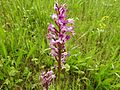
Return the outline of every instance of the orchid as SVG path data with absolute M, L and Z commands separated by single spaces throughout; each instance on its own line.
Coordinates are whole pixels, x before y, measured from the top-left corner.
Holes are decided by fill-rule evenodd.
M 66 13 L 67 13 L 66 5 L 65 4 L 58 6 L 58 4 L 54 4 L 54 8 L 56 12 L 57 13 L 55 13 L 51 16 L 54 21 L 56 25 L 53 25 L 51 22 L 48 27 L 48 32 L 47 37 L 50 42 L 50 46 L 51 50 L 50 54 L 53 56 L 58 63 L 58 85 L 60 85 L 60 80 L 61 66 L 65 63 L 66 59 L 66 58 L 68 55 L 67 51 L 66 53 L 66 49 L 65 45 L 68 40 L 70 40 L 71 36 L 70 37 L 70 33 L 73 35 L 75 35 L 74 28 L 74 20 L 72 18 L 68 18 L 67 20 L 66 16 L 67 17 Z M 45 89 L 46 90 L 48 90 L 48 87 L 53 79 L 55 78 L 55 75 L 54 75 L 52 70 L 51 70 L 47 72 L 43 72 L 40 77 L 41 77 L 42 81 L 42 84 Z M 57 25 L 57 29 L 56 27 Z
M 52 70 L 45 72 L 42 73 L 40 77 L 42 80 L 42 84 L 45 89 L 46 90 L 48 90 L 48 86 L 52 83 L 51 82 L 55 77 L 55 75 L 54 75 Z
M 67 13 L 66 5 L 65 4 L 58 6 L 57 2 L 55 5 L 54 3 L 54 8 L 56 12 L 57 13 L 55 13 L 51 16 L 55 23 L 57 27 L 58 28 L 54 27 L 56 26 L 50 23 L 48 27 L 48 31 L 47 38 L 48 38 L 50 42 L 51 54 L 56 60 L 58 63 L 58 81 L 59 83 L 61 69 L 61 65 L 65 63 L 66 59 L 66 58 L 68 55 L 67 51 L 66 53 L 66 49 L 65 45 L 68 40 L 70 40 L 71 36 L 70 35 L 71 32 L 73 36 L 75 34 L 74 29 L 74 20 L 72 18 L 68 18 L 67 20 L 66 16 L 67 17 L 66 13 Z
M 53 13 L 52 18 L 55 22 L 58 28 L 58 30 L 56 29 L 54 25 L 50 23 L 48 27 L 48 32 L 47 37 L 50 41 L 51 55 L 58 61 L 59 61 L 59 57 L 62 62 L 63 63 L 64 63 L 66 59 L 65 57 L 67 56 L 67 53 L 65 49 L 65 45 L 67 41 L 71 38 L 69 34 L 68 33 L 68 32 L 72 33 L 73 36 L 75 33 L 73 29 L 74 29 L 74 20 L 72 18 L 66 19 L 67 14 L 66 16 L 67 9 L 65 8 L 65 4 L 63 5 L 58 6 L 58 4 L 54 4 L 54 8 L 56 12 L 56 14 L 54 14 Z M 66 54 L 64 54 L 65 52 Z M 63 56 L 64 58 L 62 58 Z M 71 25 L 68 25 L 69 24 Z

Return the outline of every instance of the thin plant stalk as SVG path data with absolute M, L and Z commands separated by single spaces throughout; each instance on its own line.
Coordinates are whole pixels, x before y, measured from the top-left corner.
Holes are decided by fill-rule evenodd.
M 61 45 L 59 43 L 59 54 L 58 58 L 59 56 L 58 63 L 58 85 L 60 85 L 60 79 L 61 67 Z

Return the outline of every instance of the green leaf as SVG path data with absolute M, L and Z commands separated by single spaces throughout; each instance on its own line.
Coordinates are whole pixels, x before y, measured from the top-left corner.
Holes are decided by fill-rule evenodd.
M 8 85 L 10 82 L 9 78 L 8 80 L 7 78 L 4 83 L 4 84 Z
M 65 64 L 64 66 L 65 66 L 66 73 L 67 72 L 71 69 L 70 68 L 69 64 Z
M 0 29 L 0 41 L 1 39 L 4 40 L 5 38 L 5 33 L 3 29 L 1 27 Z
M 4 80 L 4 75 L 1 71 L 0 74 L 0 80 Z
M 29 79 L 30 75 L 31 77 L 32 72 L 29 72 L 26 79 Z
M 11 67 L 10 70 L 9 75 L 11 76 L 15 76 L 16 75 L 18 71 L 13 67 Z
M 35 46 L 31 47 L 31 48 L 26 58 L 27 59 L 32 55 L 35 50 Z
M 6 57 L 4 58 L 7 58 L 7 49 L 5 45 L 1 39 L 0 41 L 0 50 L 2 50 L 2 54 Z
M 42 48 L 44 51 L 45 47 L 45 42 L 43 38 L 42 40 Z
M 76 66 L 73 66 L 71 67 L 77 70 L 78 70 L 80 69 Z
M 2 53 L 7 59 L 7 50 L 3 40 L 5 40 L 5 33 L 3 29 L 1 27 L 0 30 L 0 51 L 2 51 Z
M 120 87 L 120 83 L 119 83 L 115 85 L 112 85 L 113 88 L 119 88 Z
M 15 82 L 16 84 L 22 82 L 24 80 L 22 79 L 19 79 L 15 80 Z

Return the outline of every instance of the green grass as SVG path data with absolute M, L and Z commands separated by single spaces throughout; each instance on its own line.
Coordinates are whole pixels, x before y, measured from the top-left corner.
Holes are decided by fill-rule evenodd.
M 66 3 L 68 8 L 68 17 L 74 18 L 76 27 L 75 29 L 76 35 L 66 44 L 67 50 L 71 55 L 67 58 L 66 65 L 66 71 L 63 71 L 64 74 L 61 75 L 61 90 L 120 90 L 120 0 L 65 0 L 67 1 L 61 0 L 61 2 Z M 0 89 L 3 90 L 42 90 L 42 88 L 39 79 L 40 74 L 44 69 L 48 69 L 54 65 L 55 61 L 49 54 L 50 50 L 49 47 L 49 43 L 46 38 L 48 23 L 53 22 L 50 16 L 54 12 L 53 5 L 55 0 L 0 0 Z M 50 87 L 50 90 L 55 90 L 56 87 L 55 80 Z

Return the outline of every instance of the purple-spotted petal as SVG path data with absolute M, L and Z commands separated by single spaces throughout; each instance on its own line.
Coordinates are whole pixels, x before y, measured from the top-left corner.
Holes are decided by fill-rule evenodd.
M 59 37 L 62 38 L 65 36 L 61 33 L 60 35 L 59 33 Z
M 65 39 L 68 40 L 70 39 L 70 35 L 66 35 Z

